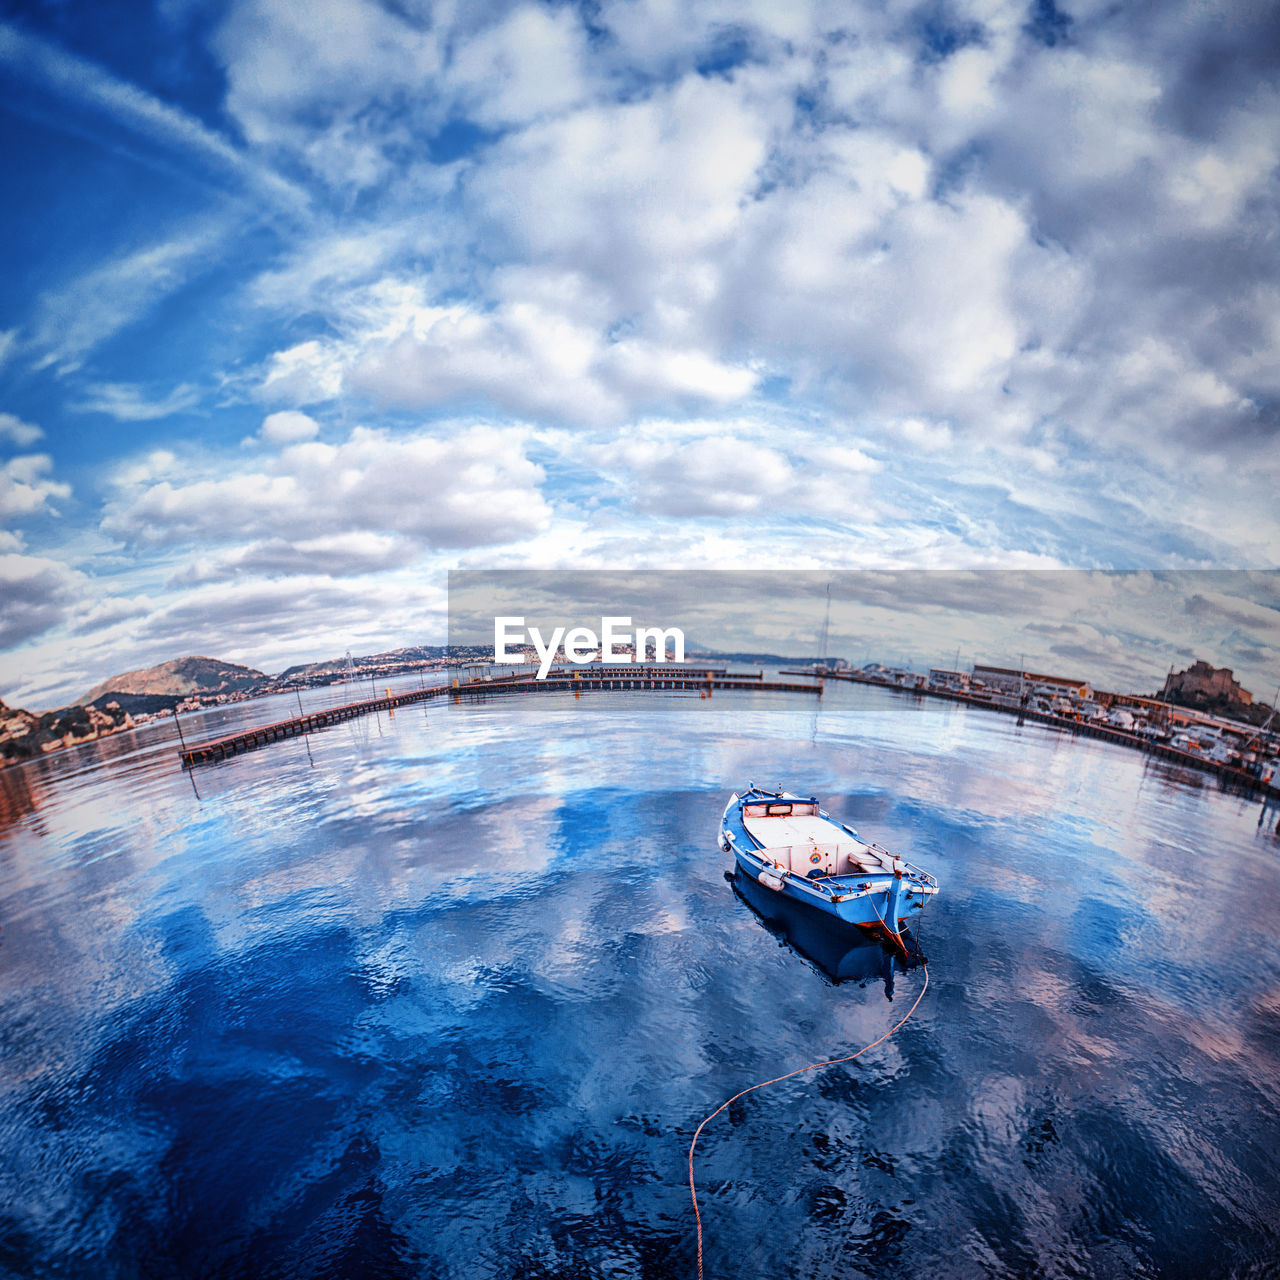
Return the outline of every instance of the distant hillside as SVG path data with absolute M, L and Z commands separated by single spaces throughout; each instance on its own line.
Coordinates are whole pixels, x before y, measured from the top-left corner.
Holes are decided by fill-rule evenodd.
M 183 697 L 178 695 L 133 694 L 112 690 L 99 696 L 87 703 L 78 704 L 102 710 L 113 705 L 131 716 L 155 714 L 162 711 L 172 711 L 183 701 Z
M 134 722 L 126 711 L 118 707 L 106 710 L 75 705 L 38 715 L 19 708 L 10 708 L 0 700 L 0 762 L 19 761 L 39 756 L 58 748 L 93 740 L 122 728 L 131 728 Z
M 267 677 L 263 672 L 224 661 L 198 656 L 188 656 L 145 669 L 124 673 L 105 680 L 77 701 L 82 705 L 93 703 L 108 693 L 185 697 L 197 693 L 210 694 L 247 690 Z
M 447 647 L 436 645 L 407 647 L 375 654 L 352 657 L 352 664 L 358 673 L 365 673 L 370 666 L 384 672 L 388 667 L 399 666 L 409 669 L 430 661 L 438 660 L 448 653 Z M 283 670 L 275 679 L 284 682 L 297 679 L 307 679 L 329 675 L 341 675 L 347 670 L 345 657 L 295 665 Z
M 686 661 L 705 660 L 740 663 L 747 665 L 784 666 L 809 666 L 820 661 L 826 661 L 828 665 L 836 659 L 820 660 L 812 654 L 801 657 L 782 655 L 757 651 L 722 651 L 686 645 Z

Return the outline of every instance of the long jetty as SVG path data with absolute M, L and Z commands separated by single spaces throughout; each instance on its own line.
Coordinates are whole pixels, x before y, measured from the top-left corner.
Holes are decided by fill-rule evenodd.
M 502 693 L 610 691 L 679 691 L 709 694 L 719 690 L 769 691 L 821 695 L 821 686 L 815 682 L 801 683 L 765 679 L 762 673 L 731 673 L 720 670 L 671 672 L 653 668 L 628 672 L 625 667 L 594 671 L 585 668 L 575 672 L 557 671 L 540 680 L 523 676 L 501 677 L 469 682 L 449 690 L 458 695 L 481 696 Z
M 821 695 L 821 684 L 765 680 L 762 673 L 731 673 L 723 668 L 675 669 L 652 665 L 637 667 L 582 668 L 572 671 L 556 670 L 540 681 L 531 673 L 464 680 L 315 710 L 287 719 L 242 730 L 190 746 L 183 744 L 178 751 L 184 768 L 212 762 L 370 714 L 443 697 L 472 700 L 498 694 L 553 692 L 616 691 L 647 692 L 670 691 L 697 692 L 707 697 L 716 691 L 744 690 L 749 691 L 799 692 Z
M 391 711 L 400 706 L 421 702 L 455 692 L 450 686 L 436 685 L 429 688 L 323 708 L 284 720 L 246 729 L 198 744 L 182 747 L 179 753 L 184 767 L 208 763 L 375 712 Z
M 1223 781 L 1240 788 L 1270 798 L 1280 798 L 1280 788 L 1274 780 L 1269 783 L 1243 769 L 1198 755 L 1108 725 L 1074 719 L 1019 706 L 1012 706 L 952 690 L 902 685 L 852 672 L 822 672 L 814 678 L 869 685 L 908 695 L 935 698 L 1016 716 L 1021 720 L 1032 720 L 1079 735 L 1101 739 L 1191 768 L 1215 774 Z M 810 673 L 783 672 L 794 675 Z

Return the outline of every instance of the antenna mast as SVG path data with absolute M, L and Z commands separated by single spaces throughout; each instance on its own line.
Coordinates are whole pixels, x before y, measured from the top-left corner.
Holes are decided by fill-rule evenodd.
M 829 581 L 826 586 L 826 602 L 824 620 L 821 633 L 819 663 L 823 668 L 827 666 L 831 596 L 831 585 Z

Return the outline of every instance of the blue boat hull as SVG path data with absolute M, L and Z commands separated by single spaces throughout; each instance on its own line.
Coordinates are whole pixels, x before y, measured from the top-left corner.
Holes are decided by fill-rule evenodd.
M 883 981 L 888 995 L 892 996 L 894 977 L 898 965 L 908 967 L 924 958 L 918 954 L 904 960 L 895 950 L 887 949 L 868 931 L 852 928 L 828 915 L 767 889 L 736 866 L 732 872 L 725 872 L 736 894 L 768 930 L 833 983 Z

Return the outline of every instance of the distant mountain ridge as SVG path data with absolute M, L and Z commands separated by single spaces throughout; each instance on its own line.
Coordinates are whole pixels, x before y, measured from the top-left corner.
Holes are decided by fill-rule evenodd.
M 150 667 L 113 676 L 102 682 L 77 701 L 79 705 L 89 705 L 109 693 L 182 697 L 194 694 L 210 694 L 234 692 L 248 689 L 267 678 L 264 672 L 225 661 L 201 656 L 189 656 Z
M 407 665 L 439 659 L 448 654 L 447 645 L 421 645 L 404 647 L 375 654 L 358 656 L 351 659 L 353 665 L 358 669 L 371 664 L 392 664 L 401 662 Z M 346 666 L 346 657 L 292 665 L 274 677 L 279 681 L 343 673 Z

